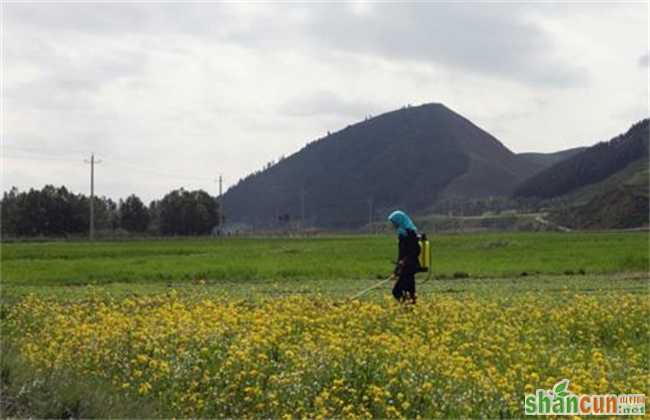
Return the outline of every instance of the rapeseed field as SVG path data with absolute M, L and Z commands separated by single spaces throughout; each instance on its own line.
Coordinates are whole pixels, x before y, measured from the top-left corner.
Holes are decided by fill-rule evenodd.
M 567 377 L 574 393 L 650 393 L 650 302 L 645 293 L 523 293 L 515 296 L 441 295 L 424 295 L 415 306 L 401 306 L 387 298 L 371 301 L 346 301 L 326 296 L 289 296 L 255 301 L 222 297 L 180 295 L 175 292 L 115 299 L 94 297 L 76 303 L 30 296 L 10 307 L 3 321 L 4 340 L 43 378 L 60 371 L 73 371 L 82 377 L 102 379 L 111 384 L 112 392 L 156 406 L 167 416 L 198 417 L 349 418 L 522 417 L 524 393 L 548 387 Z

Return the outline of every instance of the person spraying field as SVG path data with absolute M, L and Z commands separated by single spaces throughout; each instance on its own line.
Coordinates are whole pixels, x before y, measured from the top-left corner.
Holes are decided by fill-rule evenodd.
M 398 256 L 393 273 L 387 278 L 361 291 L 348 299 L 353 300 L 359 298 L 378 288 L 392 280 L 397 279 L 392 290 L 392 294 L 398 301 L 416 303 L 415 280 L 415 274 L 421 272 L 429 273 L 424 281 L 429 280 L 431 273 L 431 245 L 424 233 L 419 234 L 416 226 L 407 214 L 400 210 L 395 210 L 388 218 L 398 234 Z
M 407 214 L 400 210 L 396 210 L 389 215 L 388 219 L 396 230 L 398 237 L 398 255 L 394 275 L 397 279 L 392 291 L 393 296 L 398 300 L 402 302 L 410 301 L 412 303 L 416 303 L 415 274 L 421 270 L 419 257 L 421 252 L 418 235 L 417 228 L 413 222 Z

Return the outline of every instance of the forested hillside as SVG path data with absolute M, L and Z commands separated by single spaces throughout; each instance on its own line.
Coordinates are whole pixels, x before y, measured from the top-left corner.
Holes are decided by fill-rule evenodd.
M 367 222 L 372 217 L 380 217 L 391 208 L 399 207 L 412 212 L 419 212 L 430 208 L 440 199 L 451 196 L 476 197 L 508 196 L 519 182 L 537 171 L 541 167 L 514 154 L 495 138 L 469 121 L 441 104 L 428 104 L 420 106 L 403 108 L 350 126 L 309 144 L 305 148 L 272 166 L 245 178 L 227 192 L 224 197 L 225 209 L 230 221 L 244 222 L 257 226 L 269 226 L 297 221 L 310 225 L 337 227 L 357 227 Z
M 649 140 L 648 136 L 649 120 L 646 119 L 635 124 L 624 134 L 618 136 L 607 142 L 602 142 L 579 153 L 570 158 L 563 160 L 525 181 L 516 190 L 514 196 L 519 197 L 527 197 L 550 198 L 563 195 L 582 187 L 601 181 L 613 175 L 633 162 L 642 159 L 648 159 L 648 148 Z

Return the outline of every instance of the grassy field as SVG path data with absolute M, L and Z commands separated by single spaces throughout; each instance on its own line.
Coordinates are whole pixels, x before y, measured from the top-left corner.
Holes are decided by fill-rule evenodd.
M 0 409 L 4 416 L 31 417 L 304 417 L 522 417 L 524 393 L 570 378 L 570 390 L 576 393 L 637 392 L 650 394 L 650 313 L 647 233 L 520 233 L 514 234 L 443 235 L 433 238 L 433 276 L 428 282 L 419 274 L 417 306 L 403 307 L 391 300 L 389 284 L 356 301 L 347 299 L 390 273 L 396 245 L 393 237 L 247 238 L 155 241 L 18 243 L 2 244 L 2 349 Z
M 264 281 L 324 279 L 372 279 L 384 276 L 391 271 L 396 252 L 396 242 L 393 236 L 350 236 L 307 239 L 275 238 L 235 238 L 223 240 L 164 240 L 142 241 L 18 243 L 1 244 L 2 282 L 4 286 L 51 286 L 120 283 L 172 282 L 202 279 L 209 281 Z M 472 277 L 513 277 L 525 272 L 529 274 L 564 274 L 568 272 L 607 273 L 648 271 L 648 237 L 647 233 L 532 233 L 457 235 L 438 235 L 431 238 L 433 253 L 433 273 L 437 278 L 451 277 L 456 273 L 466 273 Z

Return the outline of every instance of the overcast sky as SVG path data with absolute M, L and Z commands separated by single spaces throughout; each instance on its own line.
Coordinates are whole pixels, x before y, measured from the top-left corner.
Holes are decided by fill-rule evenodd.
M 306 4 L 270 3 L 110 3 L 3 3 L 3 113 L 2 190 L 15 185 L 22 190 L 47 184 L 66 185 L 75 192 L 89 193 L 89 167 L 83 161 L 93 151 L 102 162 L 96 168 L 96 194 L 119 198 L 134 192 L 148 202 L 177 187 L 204 188 L 215 195 L 219 187 L 214 178 L 223 173 L 226 187 L 270 161 L 295 152 L 309 142 L 364 118 L 412 104 L 440 102 L 479 125 L 515 152 L 550 152 L 610 139 L 648 115 L 648 3 L 539 4 L 351 3 Z

